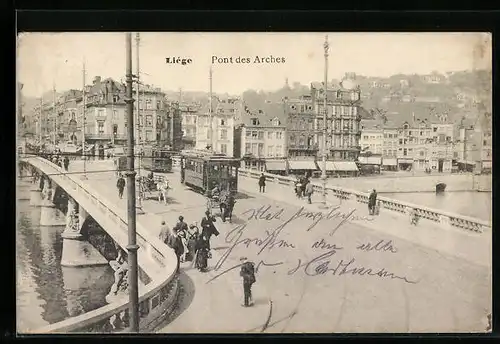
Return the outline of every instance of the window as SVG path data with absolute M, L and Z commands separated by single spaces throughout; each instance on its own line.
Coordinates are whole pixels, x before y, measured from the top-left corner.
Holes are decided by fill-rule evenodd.
M 403 144 L 403 140 L 401 139 L 399 139 L 399 144 Z
M 258 134 L 258 138 L 259 140 L 263 140 L 264 138 L 264 133 L 263 131 L 259 131 Z
M 483 145 L 486 146 L 487 144 L 487 140 L 483 140 Z
M 104 110 L 100 109 L 98 111 L 98 115 L 99 117 L 103 117 L 104 115 Z
M 273 121 L 273 125 L 275 126 L 279 126 L 280 125 L 280 121 L 278 119 L 274 119 Z
M 152 109 L 152 103 L 151 99 L 146 99 L 146 109 Z
M 276 139 L 282 139 L 282 132 L 276 132 Z
M 256 131 L 252 131 L 252 137 L 253 139 L 257 139 L 258 137 L 258 132 Z
M 152 115 L 147 115 L 146 118 L 146 126 L 148 127 L 152 127 L 153 125 L 153 120 Z
M 244 154 L 250 153 L 251 151 L 251 145 L 250 143 L 246 143 L 245 145 L 245 149 Z
M 212 138 L 210 136 L 210 130 L 207 130 L 206 133 L 206 138 L 208 139 Z
M 404 156 L 408 155 L 407 154 L 407 150 L 408 149 L 404 148 L 403 153 Z
M 146 132 L 146 141 L 152 141 L 153 139 L 153 132 L 149 130 L 147 131 Z
M 227 140 L 227 129 L 221 129 L 220 134 L 220 139 L 223 140 Z
M 409 131 L 409 135 L 411 136 L 412 135 L 412 131 Z
M 258 156 L 264 156 L 264 145 L 263 143 L 259 143 L 258 146 Z
M 113 98 L 113 103 L 117 103 L 119 98 L 117 95 L 114 95 Z
M 270 145 L 272 146 L 268 146 L 268 155 L 269 157 L 273 157 L 274 155 L 274 146 Z
M 98 123 L 98 133 L 99 135 L 104 134 L 104 122 L 100 121 Z
M 226 154 L 227 154 L 227 144 L 221 144 L 221 153 Z
M 272 139 L 273 137 L 272 133 L 273 134 L 272 132 L 268 132 L 268 139 Z
M 223 126 L 225 125 L 225 120 L 223 119 L 220 120 L 220 125 Z
M 281 156 L 283 155 L 282 150 L 283 149 L 281 145 L 277 145 L 276 148 L 276 150 L 275 155 L 277 156 Z
M 433 132 L 437 132 L 437 127 L 434 127 L 433 130 Z
M 252 125 L 259 125 L 259 120 L 256 118 L 252 118 L 251 121 Z
M 253 143 L 252 146 L 251 153 L 255 156 L 257 156 L 257 151 L 258 147 L 257 143 Z

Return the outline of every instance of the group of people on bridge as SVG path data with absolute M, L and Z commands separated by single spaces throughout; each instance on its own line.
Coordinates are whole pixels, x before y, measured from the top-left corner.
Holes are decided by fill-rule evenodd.
M 210 240 L 213 235 L 217 236 L 220 234 L 215 225 L 216 218 L 207 211 L 201 221 L 201 232 L 196 221 L 189 226 L 184 221 L 184 217 L 181 215 L 176 225 L 171 230 L 162 220 L 162 227 L 160 233 L 160 239 L 168 246 L 173 249 L 177 257 L 177 272 L 180 272 L 180 262 L 193 262 L 195 267 L 201 272 L 207 272 L 208 261 L 211 257 L 210 247 Z

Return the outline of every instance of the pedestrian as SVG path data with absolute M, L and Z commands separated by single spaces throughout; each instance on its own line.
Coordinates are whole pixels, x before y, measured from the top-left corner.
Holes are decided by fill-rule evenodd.
M 210 212 L 207 210 L 205 213 L 205 217 L 203 217 L 201 221 L 202 231 L 202 235 L 206 237 L 208 242 L 209 250 L 210 248 L 210 239 L 212 235 L 218 236 L 220 234 L 216 228 L 214 224 L 215 220 L 215 217 L 210 215 Z
M 240 257 L 241 266 L 240 275 L 243 279 L 244 300 L 244 304 L 241 306 L 247 307 L 252 306 L 253 302 L 251 290 L 252 285 L 256 282 L 255 274 L 255 270 L 254 263 L 247 261 L 247 257 Z
M 199 231 L 198 227 L 194 224 L 193 223 L 187 233 L 187 241 L 186 248 L 187 246 L 187 251 L 185 255 L 185 261 L 190 262 L 192 262 L 195 256 L 196 250 L 197 241 L 199 237 Z
M 167 243 L 168 246 L 173 249 L 175 253 L 177 258 L 177 262 L 176 273 L 180 273 L 180 266 L 181 258 L 184 253 L 184 246 L 182 242 L 181 236 L 174 232 L 170 237 Z
M 118 194 L 120 199 L 122 199 L 123 195 L 123 193 L 125 185 L 125 181 L 121 174 L 120 174 L 118 179 L 117 182 Z
M 369 214 L 370 215 L 374 215 L 374 210 L 377 200 L 377 194 L 375 189 L 374 188 L 369 196 L 368 204 Z
M 168 244 L 168 240 L 170 240 L 170 237 L 172 232 L 168 226 L 166 225 L 165 221 L 161 221 L 161 225 L 159 238 L 166 244 Z
M 312 203 L 311 199 L 312 193 L 313 195 L 314 189 L 312 183 L 309 181 L 308 181 L 305 188 L 305 195 L 307 196 L 308 204 L 310 204 Z
M 63 161 L 64 165 L 64 168 L 67 172 L 68 170 L 69 164 L 69 160 L 68 156 L 65 156 Z
M 181 232 L 182 232 L 186 233 L 188 230 L 188 226 L 184 221 L 183 222 L 184 218 L 183 216 L 179 216 L 179 220 L 178 222 L 173 229 L 174 231 L 174 233 L 178 234 Z
M 266 178 L 263 172 L 259 178 L 259 192 L 263 193 L 264 191 L 265 193 L 266 179 Z
M 207 270 L 208 264 L 208 260 L 210 256 L 210 251 L 209 240 L 206 235 L 200 234 L 196 243 L 195 249 L 196 253 L 195 266 L 200 272 L 206 272 Z

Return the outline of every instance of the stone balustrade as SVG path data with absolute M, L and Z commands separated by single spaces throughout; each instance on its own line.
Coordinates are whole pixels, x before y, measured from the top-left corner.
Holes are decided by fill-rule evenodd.
M 139 223 L 137 223 L 137 243 L 140 248 L 138 252 L 138 263 L 140 268 L 147 276 L 140 279 L 143 284 L 139 286 L 140 317 L 140 331 L 150 331 L 171 312 L 176 305 L 179 289 L 179 282 L 175 272 L 176 268 L 176 257 L 174 252 L 153 235 Z M 121 209 L 111 201 L 99 197 L 99 193 L 91 187 L 88 182 L 80 180 L 78 176 L 67 173 L 58 166 L 42 158 L 34 158 L 22 159 L 49 176 L 58 185 L 62 188 L 99 223 L 121 248 L 125 250 L 128 243 L 128 236 L 127 213 L 125 209 Z M 118 333 L 127 332 L 129 326 L 128 303 L 129 298 L 125 297 L 100 308 L 33 331 L 35 333 L 73 333 L 104 332 Z
M 404 215 L 413 213 L 421 219 L 425 219 L 442 225 L 479 233 L 489 230 L 491 230 L 491 223 L 484 220 L 434 209 L 406 202 L 379 196 L 376 198 L 380 205 L 381 211 L 384 209 L 390 210 Z M 328 185 L 326 187 L 327 196 L 350 201 L 355 201 L 359 203 L 368 203 L 369 194 L 360 191 Z M 296 179 L 292 177 L 275 175 L 267 173 L 264 173 L 268 182 L 284 185 L 288 185 L 292 187 L 295 183 Z M 239 173 L 240 177 L 244 177 L 258 179 L 263 172 L 245 169 L 239 169 Z M 315 192 L 323 192 L 322 181 L 318 182 L 313 182 Z

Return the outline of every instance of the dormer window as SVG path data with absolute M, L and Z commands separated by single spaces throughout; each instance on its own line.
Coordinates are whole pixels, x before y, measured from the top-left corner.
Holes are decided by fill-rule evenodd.
M 113 98 L 113 103 L 117 103 L 119 98 L 118 95 L 114 95 Z
M 409 127 L 409 126 L 406 122 L 403 127 L 404 129 L 408 129 Z
M 259 120 L 256 118 L 252 118 L 251 121 L 252 125 L 259 125 Z
M 278 118 L 274 118 L 273 121 L 273 125 L 275 126 L 279 126 L 281 124 Z
M 263 111 L 259 109 L 258 112 L 259 114 L 263 114 Z

